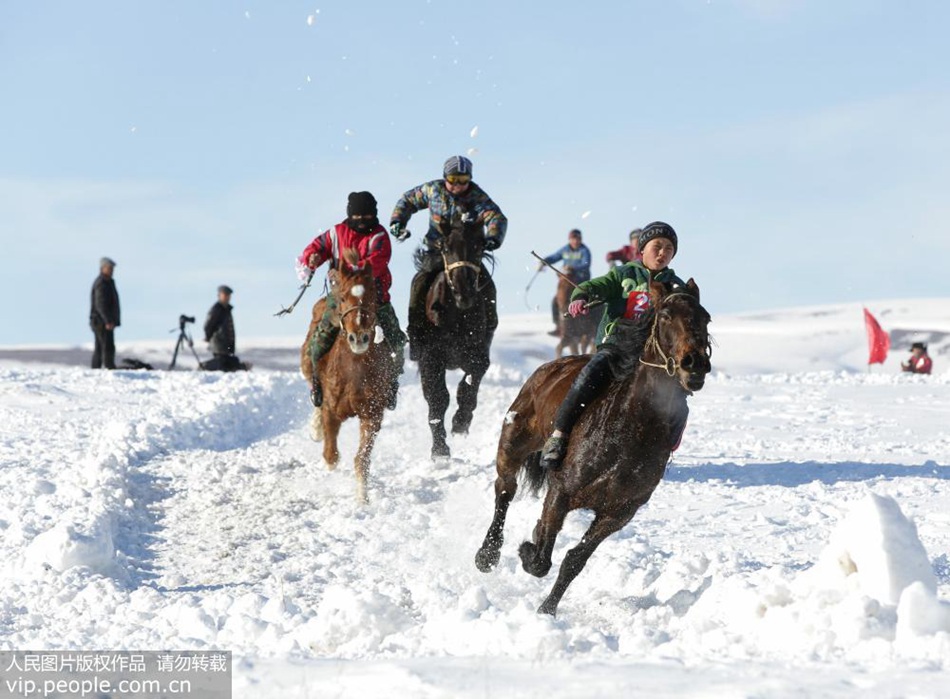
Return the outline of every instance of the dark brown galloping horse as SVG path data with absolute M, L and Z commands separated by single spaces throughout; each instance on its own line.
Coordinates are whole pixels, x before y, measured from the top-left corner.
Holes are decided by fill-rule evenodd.
M 446 384 L 446 371 L 460 368 L 465 374 L 457 387 L 456 396 L 458 407 L 452 419 L 452 434 L 467 434 L 477 405 L 477 395 L 481 381 L 490 364 L 489 354 L 491 341 L 487 287 L 493 283 L 481 264 L 483 258 L 491 256 L 485 252 L 484 225 L 475 218 L 464 218 L 443 224 L 437 245 L 443 264 L 428 290 L 426 298 L 426 320 L 419 337 L 419 368 L 423 394 L 429 408 L 428 421 L 432 436 L 431 456 L 436 457 L 450 457 L 450 449 L 446 441 L 445 415 L 450 403 L 450 394 Z
M 548 485 L 542 513 L 534 529 L 532 542 L 524 541 L 518 550 L 525 571 L 541 578 L 549 572 L 555 540 L 569 511 L 582 508 L 593 510 L 595 518 L 579 544 L 566 553 L 554 586 L 538 612 L 554 615 L 561 598 L 599 544 L 630 521 L 641 506 L 647 502 L 663 476 L 672 451 L 682 433 L 688 411 L 686 397 L 701 389 L 710 368 L 707 326 L 711 318 L 699 302 L 699 291 L 692 279 L 684 286 L 668 292 L 662 284 L 652 284 L 653 310 L 642 322 L 617 329 L 630 337 L 621 336 L 624 362 L 630 361 L 624 377 L 615 382 L 588 406 L 572 431 L 568 451 L 561 468 L 549 473 L 540 467 L 539 453 L 556 411 L 575 376 L 586 363 L 587 357 L 571 357 L 544 364 L 525 383 L 506 416 L 497 451 L 494 517 L 475 560 L 480 571 L 489 572 L 499 561 L 506 511 L 518 487 L 518 475 L 522 469 L 535 492 Z
M 593 313 L 572 317 L 567 312 L 571 294 L 575 287 L 572 283 L 574 279 L 569 280 L 559 276 L 555 300 L 559 315 L 560 338 L 556 348 L 556 357 L 560 358 L 566 350 L 571 354 L 586 354 L 593 351 L 598 324 L 599 314 Z
M 394 370 L 387 343 L 376 338 L 377 286 L 369 265 L 354 269 L 358 262 L 356 251 L 348 249 L 343 252 L 344 263 L 329 273 L 330 289 L 336 300 L 336 320 L 340 331 L 332 347 L 320 360 L 317 367 L 323 386 L 324 398 L 322 407 L 315 408 L 311 421 L 311 434 L 315 441 L 324 441 L 323 456 L 330 470 L 335 469 L 339 460 L 338 435 L 342 422 L 355 416 L 360 419 L 360 442 L 354 462 L 357 482 L 357 497 L 362 502 L 368 502 L 366 489 L 371 453 L 382 422 L 387 395 Z M 309 383 L 313 368 L 309 352 L 310 341 L 327 304 L 323 297 L 314 304 L 310 327 L 301 352 L 301 371 Z

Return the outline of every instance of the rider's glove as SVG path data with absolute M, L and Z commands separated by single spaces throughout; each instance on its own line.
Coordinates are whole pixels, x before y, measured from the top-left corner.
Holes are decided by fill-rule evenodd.
M 587 299 L 578 299 L 572 300 L 568 307 L 568 312 L 572 317 L 576 317 L 579 315 L 587 315 L 589 311 L 587 307 Z
M 410 231 L 405 228 L 404 224 L 403 224 L 398 221 L 391 223 L 390 231 L 391 235 L 401 242 L 407 240 L 410 236 Z
M 500 245 L 499 241 L 494 237 L 490 237 L 485 240 L 484 249 L 487 251 L 493 251 L 497 249 Z

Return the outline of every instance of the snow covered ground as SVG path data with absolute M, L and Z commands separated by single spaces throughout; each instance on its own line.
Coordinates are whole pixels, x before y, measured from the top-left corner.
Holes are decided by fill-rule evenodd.
M 0 642 L 5 649 L 223 648 L 235 653 L 234 688 L 237 697 L 555 697 L 649 695 L 659 697 L 950 696 L 950 302 L 933 300 L 873 304 L 870 308 L 895 340 L 891 361 L 868 375 L 860 306 L 835 306 L 715 318 L 714 375 L 695 397 L 683 446 L 648 506 L 626 528 L 603 544 L 568 592 L 555 620 L 534 613 L 557 573 L 557 564 L 586 528 L 588 514 L 572 513 L 556 548 L 552 573 L 540 581 L 521 571 L 515 551 L 540 512 L 540 502 L 524 496 L 512 503 L 500 567 L 486 576 L 474 569 L 473 557 L 491 517 L 494 454 L 502 417 L 521 384 L 552 348 L 544 316 L 504 317 L 470 436 L 455 439 L 449 463 L 431 463 L 424 404 L 414 366 L 406 373 L 398 410 L 388 415 L 373 460 L 370 507 L 356 505 L 351 464 L 357 437 L 355 424 L 344 426 L 342 467 L 328 473 L 307 433 L 308 392 L 294 370 L 295 340 L 246 343 L 255 371 L 227 376 L 188 372 L 93 372 L 70 364 L 85 363 L 86 349 L 0 350 Z M 930 340 L 936 373 L 930 377 L 902 376 L 895 368 L 912 339 Z M 119 344 L 119 355 L 166 362 L 170 343 Z

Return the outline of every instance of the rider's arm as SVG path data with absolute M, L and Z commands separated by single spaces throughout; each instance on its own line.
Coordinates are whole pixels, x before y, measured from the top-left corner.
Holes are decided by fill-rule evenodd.
M 582 245 L 580 249 L 580 259 L 574 268 L 581 269 L 589 269 L 591 264 L 591 256 L 590 249 L 586 245 Z
M 563 259 L 564 252 L 570 247 L 567 244 L 554 253 L 545 257 L 544 261 L 549 264 L 553 264 Z
M 492 249 L 497 249 L 503 243 L 507 229 L 507 219 L 490 197 L 476 184 L 472 183 L 472 198 L 474 202 L 476 211 L 486 228 L 485 233 L 485 239 L 493 241 Z
M 299 263 L 311 269 L 315 269 L 332 257 L 332 243 L 330 239 L 331 228 L 316 237 L 304 250 L 298 259 Z
M 571 300 L 595 298 L 606 301 L 622 298 L 622 279 L 617 272 L 618 268 L 613 268 L 606 274 L 580 283 L 571 296 Z
M 431 183 L 424 183 L 404 193 L 397 202 L 395 206 L 390 219 L 390 223 L 399 223 L 405 226 L 413 214 L 420 210 L 428 208 L 431 189 Z

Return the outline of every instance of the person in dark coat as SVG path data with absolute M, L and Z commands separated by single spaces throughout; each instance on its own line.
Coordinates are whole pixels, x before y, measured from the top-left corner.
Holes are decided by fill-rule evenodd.
M 247 368 L 235 355 L 235 330 L 230 301 L 233 291 L 230 287 L 223 285 L 218 287 L 218 300 L 209 311 L 204 326 L 205 342 L 209 342 L 209 348 L 213 355 L 213 359 L 203 363 L 202 368 L 206 370 L 231 371 L 243 370 Z
M 115 354 L 114 329 L 120 325 L 120 310 L 119 299 L 113 276 L 116 263 L 107 256 L 100 259 L 100 273 L 93 284 L 91 294 L 90 324 L 95 336 L 95 344 L 91 365 L 92 369 L 115 369 Z

